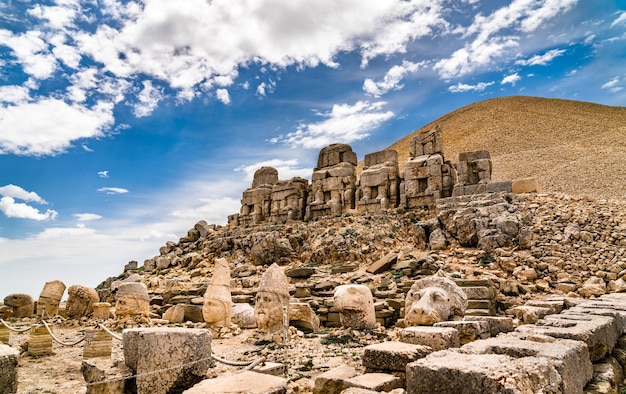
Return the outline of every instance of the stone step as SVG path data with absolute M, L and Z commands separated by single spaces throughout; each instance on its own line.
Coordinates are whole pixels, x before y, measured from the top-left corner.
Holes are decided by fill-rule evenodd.
M 431 353 L 432 349 L 428 346 L 418 345 L 395 341 L 389 341 L 380 343 L 369 345 L 364 348 L 362 359 L 363 366 L 369 370 L 384 371 L 399 371 L 404 372 L 406 369 L 406 365 Z

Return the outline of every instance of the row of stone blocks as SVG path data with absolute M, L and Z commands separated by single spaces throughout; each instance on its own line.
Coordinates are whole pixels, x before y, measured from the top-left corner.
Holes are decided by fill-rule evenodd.
M 367 373 L 361 376 L 353 367 L 339 367 L 316 377 L 314 393 L 340 394 L 350 387 L 359 387 L 366 392 L 385 392 L 397 388 L 405 388 L 407 393 L 598 393 L 616 392 L 624 376 L 623 369 L 626 365 L 626 335 L 626 294 L 612 294 L 582 303 L 559 314 L 548 315 L 534 324 L 521 325 L 513 331 L 511 318 L 487 317 L 466 317 L 467 321 L 430 327 L 409 327 L 400 332 L 400 340 L 370 345 L 365 348 L 362 361 Z M 485 340 L 478 337 L 486 328 L 490 331 Z M 546 303 L 556 305 L 557 300 Z M 617 343 L 621 344 L 619 349 L 614 349 Z M 474 331 L 473 337 L 466 334 Z M 482 324 L 472 326 L 476 321 Z

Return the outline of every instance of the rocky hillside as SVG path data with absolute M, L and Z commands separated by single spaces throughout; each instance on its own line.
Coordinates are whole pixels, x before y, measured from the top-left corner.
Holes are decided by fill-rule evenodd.
M 446 158 L 456 162 L 461 151 L 489 150 L 493 163 L 493 174 L 492 179 L 496 181 L 528 177 L 537 177 L 544 191 L 593 196 L 601 198 L 626 198 L 626 157 L 626 107 L 612 107 L 577 101 L 520 96 L 513 96 L 488 100 L 471 104 L 452 112 L 421 128 L 390 146 L 398 152 L 399 163 L 402 168 L 408 157 L 410 140 L 419 133 L 440 125 L 443 130 L 443 148 Z

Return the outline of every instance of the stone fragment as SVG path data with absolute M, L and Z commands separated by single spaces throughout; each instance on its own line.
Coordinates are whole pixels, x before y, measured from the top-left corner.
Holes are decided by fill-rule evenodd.
M 399 338 L 401 342 L 431 347 L 430 348 L 434 351 L 460 347 L 460 337 L 459 333 L 456 329 L 448 327 L 414 326 L 401 329 L 399 332 Z
M 524 324 L 534 324 L 540 319 L 550 314 L 551 310 L 548 308 L 540 307 L 536 306 L 522 305 L 510 309 L 508 312 L 516 317 L 521 322 Z
M 289 324 L 309 331 L 315 331 L 319 330 L 320 326 L 320 321 L 318 317 L 311 307 L 308 303 L 289 303 Z
M 432 393 L 447 393 L 470 394 L 478 393 L 489 394 L 512 393 L 559 393 L 561 379 L 556 369 L 547 358 L 535 357 L 524 357 L 519 359 L 504 355 L 488 354 L 465 354 L 449 350 L 434 353 L 407 366 L 406 385 L 407 394 Z
M 412 286 L 406 297 L 405 306 L 405 322 L 408 326 L 421 325 L 432 325 L 442 321 L 457 320 L 462 318 L 467 307 L 467 298 L 464 292 L 452 281 L 446 278 L 433 276 L 417 280 Z
M 242 328 L 256 328 L 256 322 L 254 314 L 254 308 L 250 304 L 244 303 L 235 303 L 232 309 L 232 323 L 236 324 Z
M 387 392 L 397 388 L 402 387 L 402 380 L 398 377 L 389 374 L 381 373 L 367 373 L 355 376 L 344 381 L 344 388 L 352 387 L 361 388 L 378 392 Z
M 605 281 L 597 276 L 592 276 L 583 283 L 583 286 L 578 289 L 578 293 L 583 297 L 588 298 L 594 296 L 599 296 L 605 294 L 607 290 Z
M 224 327 L 229 327 L 231 323 L 232 309 L 232 302 L 230 286 L 230 268 L 227 260 L 223 258 L 215 259 L 212 279 L 205 292 L 202 313 L 204 320 L 209 327 L 217 326 Z
M 227 374 L 211 379 L 207 379 L 184 391 L 183 394 L 287 394 L 287 379 L 271 375 L 250 371 L 245 371 L 240 373 Z
M 263 332 L 270 333 L 278 332 L 284 328 L 283 316 L 286 311 L 288 314 L 289 297 L 288 284 L 289 282 L 281 267 L 274 263 L 267 270 L 261 278 L 255 300 L 255 319 L 258 329 Z
M 397 253 L 392 252 L 382 257 L 378 260 L 366 268 L 366 271 L 373 274 L 378 274 L 389 270 L 396 262 L 398 257 Z
M 531 336 L 525 339 L 514 335 L 505 335 L 471 343 L 460 348 L 460 352 L 475 354 L 501 354 L 516 358 L 531 357 L 548 358 L 561 377 L 560 392 L 567 393 L 582 393 L 585 386 L 592 377 L 593 373 L 593 366 L 590 360 L 588 349 L 582 342 L 564 339 L 559 339 L 543 336 Z
M 168 321 L 171 323 L 184 323 L 185 307 L 183 304 L 176 304 L 166 310 L 162 317 L 163 319 Z
M 512 181 L 511 189 L 513 193 L 517 194 L 526 193 L 541 193 L 541 188 L 539 184 L 537 179 L 533 177 L 534 178 L 528 178 L 516 179 Z
M 115 313 L 116 317 L 130 315 L 139 315 L 148 316 L 150 309 L 150 300 L 146 285 L 142 283 L 133 283 L 123 283 L 119 285 L 116 297 L 116 308 Z
M 17 393 L 18 383 L 18 360 L 19 352 L 8 345 L 0 344 L 0 394 L 8 394 Z
M 340 394 L 344 387 L 344 381 L 358 375 L 358 373 L 355 368 L 344 365 L 339 367 L 334 368 L 317 376 L 314 381 L 313 394 Z
M 620 386 L 623 382 L 624 376 L 624 372 L 621 365 L 619 363 L 614 357 L 608 357 L 593 365 L 593 379 L 587 386 L 584 393 L 591 394 L 607 393 L 608 394 L 619 393 Z
M 4 304 L 7 306 L 12 308 L 12 317 L 16 318 L 29 317 L 34 314 L 34 300 L 30 295 L 26 294 L 10 294 L 4 298 Z
M 366 285 L 343 285 L 336 287 L 334 293 L 334 306 L 340 314 L 341 325 L 346 328 L 365 329 L 373 329 L 376 325 L 375 310 L 371 291 Z
M 78 285 L 73 285 L 68 288 L 68 299 L 66 305 L 65 311 L 68 317 L 72 319 L 80 319 L 83 317 L 91 315 L 93 311 L 93 304 L 99 302 L 98 294 L 95 289 L 89 287 Z
M 122 379 L 132 374 L 129 368 L 122 364 L 117 364 L 111 366 L 110 360 L 98 359 L 90 359 L 88 360 L 83 360 L 81 367 L 81 371 L 86 384 L 86 394 L 121 394 L 130 391 L 130 384 L 126 387 L 127 379 Z
M 465 321 L 484 321 L 488 323 L 491 336 L 494 337 L 501 333 L 512 332 L 515 328 L 515 323 L 511 317 L 499 316 L 466 316 L 462 319 Z
M 46 282 L 40 294 L 37 304 L 37 316 L 54 316 L 58 314 L 59 305 L 65 291 L 66 287 L 64 283 L 58 280 Z
M 432 352 L 431 348 L 427 346 L 417 345 L 395 341 L 388 341 L 384 342 L 365 346 L 362 358 L 363 366 L 369 369 L 375 370 L 396 371 L 400 371 L 405 372 L 407 364 L 416 360 L 424 357 Z
M 434 323 L 434 327 L 447 327 L 456 329 L 459 333 L 460 344 L 462 345 L 481 339 L 489 338 L 491 334 L 489 324 L 485 321 L 447 321 L 445 322 Z
M 112 282 L 111 285 L 111 289 L 112 291 L 116 291 L 118 289 L 120 284 L 124 283 L 128 283 L 141 282 L 143 278 L 142 275 L 136 274 L 138 273 L 133 273 L 126 278 L 122 280 L 117 280 Z M 162 268 L 166 268 L 168 267 L 164 267 Z M 169 261 L 168 264 L 169 266 Z
M 254 367 L 252 371 L 265 374 L 276 376 L 285 376 L 287 369 L 285 364 L 272 362 L 268 362 L 266 361 Z
M 148 394 L 168 393 L 176 390 L 180 391 L 189 388 L 203 379 L 211 364 L 211 332 L 205 329 L 167 328 L 140 328 L 123 330 L 123 343 L 125 363 L 136 375 L 137 394 Z

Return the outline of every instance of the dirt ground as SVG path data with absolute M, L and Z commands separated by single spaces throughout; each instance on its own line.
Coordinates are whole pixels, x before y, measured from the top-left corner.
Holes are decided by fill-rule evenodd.
M 390 339 L 384 329 L 371 332 L 337 329 L 323 329 L 317 332 L 307 334 L 290 327 L 290 338 L 284 346 L 260 337 L 255 330 L 228 330 L 224 332 L 213 332 L 212 352 L 223 359 L 235 361 L 254 361 L 263 356 L 267 362 L 284 364 L 288 368 L 282 376 L 290 379 L 289 388 L 295 393 L 306 393 L 312 391 L 314 377 L 328 370 L 343 365 L 350 365 L 362 371 L 361 358 L 364 345 Z M 83 356 L 83 342 L 74 346 L 63 346 L 53 341 L 53 354 L 49 356 L 32 357 L 23 348 L 29 340 L 29 332 L 21 333 L 11 332 L 10 345 L 17 349 L 22 349 L 18 365 L 18 393 L 57 393 L 61 394 L 86 393 L 87 387 L 81 371 Z M 84 334 L 84 327 L 55 325 L 52 331 L 60 341 L 70 343 L 80 339 Z M 207 378 L 213 378 L 227 372 L 240 371 L 246 367 L 236 367 L 216 362 L 207 372 Z M 112 353 L 108 361 L 112 365 L 123 365 L 124 355 L 121 341 L 113 339 Z

